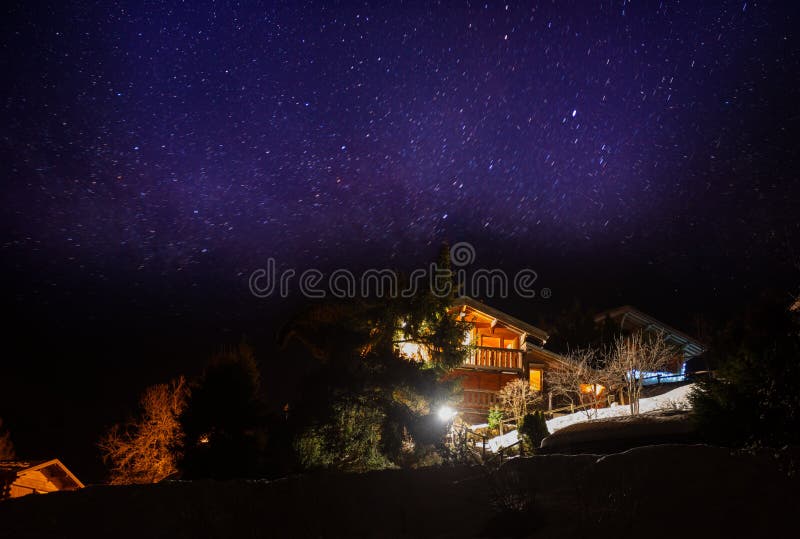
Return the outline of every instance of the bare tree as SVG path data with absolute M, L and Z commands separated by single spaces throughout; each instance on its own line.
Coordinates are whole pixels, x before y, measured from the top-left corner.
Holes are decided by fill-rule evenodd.
M 616 339 L 608 354 L 607 361 L 609 375 L 614 379 L 622 381 L 627 391 L 631 414 L 639 414 L 639 402 L 644 384 L 644 379 L 647 374 L 663 371 L 673 362 L 678 351 L 666 342 L 663 335 L 658 333 L 644 335 L 641 331 L 626 337 L 621 336 Z
M 179 418 L 185 408 L 188 396 L 188 386 L 183 376 L 167 384 L 159 384 L 147 388 L 140 399 L 140 415 L 122 425 L 115 425 L 103 436 L 98 445 L 110 470 L 110 483 L 117 484 L 155 483 L 162 480 L 177 471 L 177 464 L 182 451 L 184 437 Z
M 598 355 L 594 349 L 580 349 L 566 354 L 562 364 L 548 373 L 548 384 L 553 394 L 565 398 L 574 406 L 581 406 L 589 419 L 596 416 L 596 410 L 599 403 L 599 396 L 603 389 L 607 389 L 612 385 L 609 373 L 606 369 L 596 368 Z
M 5 460 L 11 460 L 15 458 L 15 454 L 14 447 L 10 438 L 9 432 L 2 427 L 3 423 L 2 417 L 0 419 L 0 461 Z
M 502 406 L 515 420 L 518 425 L 521 419 L 531 408 L 535 404 L 542 399 L 538 391 L 533 390 L 525 380 L 519 379 L 514 379 L 506 384 L 499 393 L 499 398 Z

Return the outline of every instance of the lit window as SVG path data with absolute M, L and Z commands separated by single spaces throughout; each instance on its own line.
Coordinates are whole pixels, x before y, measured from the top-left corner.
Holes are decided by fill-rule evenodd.
M 533 369 L 533 368 L 529 370 L 529 385 L 532 390 L 537 391 L 542 391 L 542 383 L 543 371 L 540 369 Z
M 596 396 L 600 396 L 606 389 L 603 385 L 599 384 L 581 384 L 580 389 L 581 393 L 590 394 L 594 393 Z

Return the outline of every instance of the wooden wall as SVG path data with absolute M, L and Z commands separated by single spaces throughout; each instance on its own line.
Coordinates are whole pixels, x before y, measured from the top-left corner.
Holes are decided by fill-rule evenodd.
M 41 471 L 38 470 L 25 472 L 18 476 L 11 486 L 10 491 L 10 498 L 18 497 L 33 493 L 46 493 L 56 491 L 60 489 L 53 483 L 41 472 Z
M 506 383 L 519 377 L 518 375 L 498 372 L 470 370 L 456 370 L 452 376 L 462 379 L 462 386 L 465 390 L 472 389 L 499 391 Z

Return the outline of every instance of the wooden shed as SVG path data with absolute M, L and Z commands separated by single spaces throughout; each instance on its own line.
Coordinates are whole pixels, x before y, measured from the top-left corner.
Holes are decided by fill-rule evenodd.
M 30 494 L 35 494 L 74 490 L 85 487 L 82 483 L 58 458 L 46 461 L 31 462 L 21 461 L 0 461 L 0 499 L 6 497 L 14 498 Z

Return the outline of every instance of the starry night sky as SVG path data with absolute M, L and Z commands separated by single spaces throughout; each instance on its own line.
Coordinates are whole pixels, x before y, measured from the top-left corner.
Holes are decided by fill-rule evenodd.
M 15 7 L 3 21 L 2 191 L 4 264 L 27 280 L 16 300 L 96 287 L 134 287 L 141 293 L 166 286 L 201 288 L 212 282 L 240 293 L 250 272 L 272 255 L 285 267 L 400 267 L 427 262 L 441 240 L 474 242 L 483 266 L 534 267 L 558 294 L 558 275 L 573 265 L 628 268 L 644 283 L 668 275 L 667 289 L 699 269 L 711 291 L 742 288 L 731 273 L 764 263 L 792 264 L 791 245 L 796 238 L 800 55 L 792 3 L 732 2 L 613 2 L 517 4 L 478 2 L 431 6 L 335 5 L 125 2 Z M 650 276 L 639 265 L 660 268 Z M 594 286 L 624 286 L 602 280 Z
M 766 285 L 797 287 L 799 227 L 800 51 L 794 2 L 615 1 L 535 2 L 531 5 L 473 2 L 399 4 L 218 2 L 26 2 L 9 8 L 0 20 L 3 82 L 0 115 L 2 259 L 6 309 L 29 340 L 18 348 L 27 354 L 58 327 L 90 339 L 140 328 L 132 341 L 180 322 L 196 342 L 198 328 L 223 327 L 233 335 L 274 315 L 279 306 L 247 295 L 247 276 L 273 256 L 281 268 L 414 267 L 432 260 L 441 241 L 474 243 L 479 267 L 534 268 L 556 301 L 577 296 L 599 308 L 632 303 L 672 322 L 685 322 L 688 313 L 721 310 Z M 540 301 L 511 311 L 535 322 Z M 56 349 L 59 356 L 87 346 L 81 339 Z

